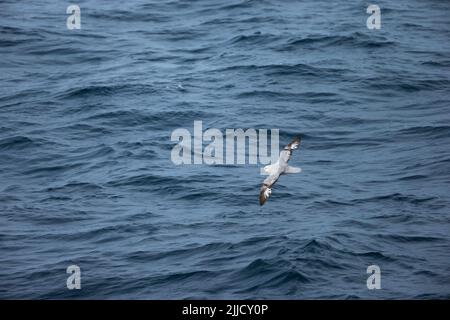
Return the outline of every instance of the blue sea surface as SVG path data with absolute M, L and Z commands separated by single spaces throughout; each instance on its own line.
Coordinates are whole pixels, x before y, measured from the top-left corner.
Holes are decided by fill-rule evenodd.
M 66 29 L 68 1 L 5 1 L 0 2 L 0 299 L 407 299 L 450 299 L 450 1 L 375 1 L 381 8 L 381 30 L 369 30 L 366 25 L 368 1 L 233 0 L 75 1 L 81 8 L 81 30 Z M 280 129 L 280 147 L 290 142 L 296 134 L 302 137 L 301 149 L 294 152 L 290 164 L 302 168 L 302 173 L 280 177 L 267 204 L 259 207 L 260 165 L 175 165 L 171 159 L 171 133 L 179 127 L 193 131 L 194 120 L 202 120 L 204 128 Z M 81 290 L 68 290 L 66 268 L 72 264 L 81 267 Z M 381 289 L 368 290 L 366 283 L 370 264 L 381 268 Z

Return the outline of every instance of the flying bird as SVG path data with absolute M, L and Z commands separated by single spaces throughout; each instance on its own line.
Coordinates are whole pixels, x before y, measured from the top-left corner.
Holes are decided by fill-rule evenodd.
M 275 163 L 264 167 L 264 172 L 269 175 L 263 182 L 260 190 L 259 201 L 261 207 L 265 203 L 270 196 L 272 192 L 272 187 L 276 182 L 282 174 L 293 173 L 297 173 L 301 172 L 301 168 L 293 167 L 288 165 L 288 161 L 291 159 L 292 150 L 298 149 L 301 141 L 300 137 L 296 137 L 293 141 L 286 146 L 284 148 L 280 153 L 279 160 Z

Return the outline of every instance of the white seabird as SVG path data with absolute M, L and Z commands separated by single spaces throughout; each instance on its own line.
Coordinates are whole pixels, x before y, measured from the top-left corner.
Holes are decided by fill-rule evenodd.
M 270 196 L 272 192 L 272 187 L 276 182 L 282 174 L 291 173 L 297 173 L 301 172 L 301 168 L 292 167 L 287 164 L 291 157 L 292 151 L 299 148 L 301 140 L 299 136 L 281 150 L 278 161 L 275 163 L 264 167 L 264 172 L 269 175 L 263 182 L 260 190 L 259 201 L 260 205 L 262 206 Z

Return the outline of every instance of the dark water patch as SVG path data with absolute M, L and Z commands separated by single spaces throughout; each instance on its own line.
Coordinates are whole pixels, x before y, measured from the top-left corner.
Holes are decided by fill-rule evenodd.
M 313 239 L 306 243 L 300 250 L 306 253 L 315 253 L 327 251 L 335 251 L 334 247 L 327 243 L 322 241 L 319 241 L 315 239 Z
M 100 97 L 124 94 L 130 94 L 134 95 L 139 94 L 152 94 L 158 92 L 152 85 L 136 84 L 117 84 L 115 85 L 94 85 L 69 89 L 64 92 L 57 97 L 64 99 L 66 99 L 96 97 L 100 96 Z
M 165 276 L 161 276 L 153 277 L 149 283 L 151 285 L 163 285 L 167 283 L 177 283 L 182 284 L 187 282 L 208 281 L 208 279 L 213 279 L 219 275 L 220 275 L 220 272 L 215 272 L 203 270 L 198 271 L 179 273 L 175 273 Z
M 356 257 L 368 258 L 369 259 L 372 261 L 375 261 L 392 262 L 397 260 L 393 258 L 385 255 L 379 252 L 372 252 L 354 253 L 352 252 L 351 254 Z
M 37 166 L 31 166 L 31 168 L 24 171 L 23 173 L 26 175 L 34 175 L 41 176 L 64 173 L 72 170 L 73 171 L 78 169 L 86 165 L 88 163 L 75 163 L 71 164 L 54 165 L 46 166 L 41 165 Z
M 370 217 L 367 219 L 374 220 L 385 220 L 396 223 L 404 223 L 415 222 L 420 223 L 414 215 L 406 214 L 394 214 L 390 215 L 385 214 L 381 215 L 378 215 Z
M 399 130 L 398 134 L 402 135 L 413 136 L 417 136 L 431 138 L 446 138 L 450 137 L 450 126 L 419 126 L 417 127 L 413 127 Z
M 102 190 L 104 188 L 103 187 L 99 185 L 94 183 L 78 182 L 71 182 L 59 187 L 50 187 L 45 189 L 45 191 L 50 192 L 69 192 L 67 193 L 76 192 L 83 192 L 87 191 L 89 192 Z
M 268 276 L 269 280 L 279 279 L 280 276 L 285 278 L 289 278 L 302 281 L 300 282 L 308 282 L 308 278 L 302 275 L 298 272 L 288 270 L 279 274 L 274 275 L 274 273 L 278 273 L 280 267 L 285 268 L 289 268 L 289 264 L 282 260 L 270 260 L 258 259 L 253 261 L 245 267 L 236 272 L 235 275 L 239 278 L 245 278 L 248 282 L 248 278 L 254 277 L 258 278 L 262 276 Z M 273 275 L 273 277 L 270 276 Z
M 444 240 L 440 238 L 439 237 L 427 236 L 418 236 L 406 235 L 384 234 L 378 234 L 374 237 L 387 241 L 389 241 L 403 243 L 430 243 L 441 242 Z
M 425 80 L 419 79 L 411 79 L 404 75 L 392 76 L 394 77 L 379 79 L 381 78 L 374 78 L 363 81 L 362 83 L 376 90 L 388 91 L 407 92 L 431 91 L 436 90 L 447 90 L 450 86 L 450 80 L 446 79 L 429 79 Z
M 442 60 L 440 61 L 425 61 L 421 63 L 422 65 L 434 67 L 440 68 L 441 67 L 450 67 L 450 60 Z
M 109 181 L 106 185 L 114 187 L 123 186 L 150 186 L 154 185 L 156 186 L 160 184 L 166 184 L 182 182 L 183 180 L 175 178 L 161 176 L 150 174 L 143 174 L 145 175 L 140 175 L 129 177 L 119 178 L 115 180 Z
M 67 134 L 68 136 L 72 135 L 72 139 L 78 140 L 79 134 L 81 134 L 87 137 L 91 136 L 95 136 L 110 135 L 112 132 L 103 126 L 94 125 L 90 125 L 85 123 L 74 123 L 76 124 L 71 124 L 67 126 L 60 127 L 53 129 L 53 131 Z
M 280 39 L 280 37 L 276 35 L 271 34 L 267 34 L 255 33 L 254 34 L 248 35 L 240 35 L 233 38 L 229 40 L 229 43 L 233 44 L 244 45 L 261 45 L 270 44 Z
M 236 65 L 219 69 L 213 71 L 218 72 L 228 72 L 235 71 L 249 73 L 262 73 L 270 77 L 297 75 L 302 76 L 309 76 L 314 77 L 325 78 L 334 76 L 340 78 L 342 78 L 345 74 L 346 70 L 344 69 L 326 67 L 322 67 L 304 64 L 275 64 L 257 65 L 253 64 L 247 65 Z
M 171 20 L 171 16 L 160 13 L 144 11 L 132 11 L 126 10 L 114 9 L 112 10 L 89 10 L 87 13 L 87 19 L 94 21 L 102 21 L 122 23 L 131 22 L 166 22 Z
M 351 219 L 352 220 L 343 220 L 336 224 L 339 227 L 357 227 L 362 230 L 373 230 L 377 228 L 377 225 L 370 223 L 364 221 Z
M 84 230 L 82 229 L 75 232 L 63 233 L 46 233 L 36 237 L 35 238 L 42 240 L 49 240 L 47 239 L 58 241 L 92 241 L 95 243 L 103 243 L 111 241 L 117 241 L 118 239 L 122 239 L 128 235 L 138 232 L 139 233 L 151 234 L 155 233 L 158 229 L 157 227 L 147 224 L 143 226 L 134 224 L 118 224 L 116 225 L 95 227 L 90 230 Z
M 198 191 L 200 192 L 190 192 L 187 194 L 182 195 L 176 198 L 180 200 L 192 201 L 211 200 L 213 201 L 217 199 L 220 199 L 220 194 L 222 193 L 207 191 L 209 192 L 202 191 Z
M 428 177 L 425 175 L 419 175 L 415 174 L 417 175 L 410 175 L 399 178 L 398 179 L 399 181 L 403 181 L 418 180 L 425 179 Z
M 404 202 L 414 204 L 419 204 L 424 203 L 437 199 L 436 197 L 420 197 L 412 195 L 406 195 L 399 193 L 390 193 L 392 194 L 381 195 L 363 199 L 355 199 L 350 202 L 355 203 L 374 202 L 383 201 L 387 201 Z
M 112 156 L 115 153 L 115 149 L 109 146 L 103 144 L 93 147 L 89 148 L 83 153 L 84 149 L 83 151 L 79 149 L 73 152 L 72 151 L 73 155 L 69 156 L 72 161 L 76 161 L 92 159 L 99 159 Z
M 89 220 L 91 216 L 89 212 L 81 210 L 62 210 L 48 209 L 40 206 L 29 206 L 25 207 L 13 206 L 7 211 L 11 220 L 12 221 L 32 223 L 38 226 L 55 226 L 82 221 Z M 24 236 L 20 235 L 21 239 L 27 238 Z M 29 236 L 39 236 L 36 234 L 32 234 Z
M 159 260 L 164 259 L 172 259 L 176 260 L 181 259 L 193 259 L 193 257 L 203 256 L 214 255 L 219 251 L 227 251 L 230 247 L 230 243 L 211 243 L 203 246 L 185 249 L 181 249 L 164 252 L 150 252 L 140 251 L 131 253 L 126 256 L 127 259 L 134 262 L 143 262 Z
M 363 33 L 356 32 L 350 35 L 330 35 L 314 34 L 307 36 L 296 37 L 288 39 L 285 44 L 277 47 L 276 50 L 281 51 L 285 51 L 298 50 L 309 47 L 313 48 L 322 47 L 324 48 L 331 47 L 335 49 L 341 47 L 346 47 L 359 49 L 364 48 L 372 49 L 381 48 L 388 48 L 395 45 L 395 41 L 393 41 L 381 36 L 373 37 Z
M 25 136 L 12 136 L 14 137 L 5 138 L 0 140 L 0 149 L 3 150 L 21 150 L 32 147 L 37 147 L 41 144 L 40 143 L 36 141 Z

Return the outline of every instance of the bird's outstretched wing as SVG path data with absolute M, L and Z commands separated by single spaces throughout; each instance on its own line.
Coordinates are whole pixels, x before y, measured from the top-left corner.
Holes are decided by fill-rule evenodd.
M 281 171 L 277 170 L 279 171 L 275 172 L 270 175 L 264 180 L 260 190 L 259 201 L 260 205 L 262 206 L 267 200 L 270 197 L 271 193 L 271 187 L 275 184 L 279 177 L 281 173 Z
M 260 191 L 259 198 L 259 202 L 262 207 L 267 200 L 271 194 L 271 188 L 277 181 L 281 174 L 285 173 L 289 173 L 300 172 L 300 168 L 290 168 L 287 164 L 291 157 L 292 151 L 299 148 L 301 141 L 300 137 L 296 137 L 293 141 L 286 146 L 284 148 L 280 153 L 280 156 L 274 171 L 263 181 Z
M 296 137 L 287 145 L 284 148 L 280 153 L 280 158 L 279 160 L 281 167 L 286 166 L 287 166 L 287 163 L 290 159 L 292 154 L 292 150 L 298 149 L 300 145 L 301 141 L 300 137 Z

